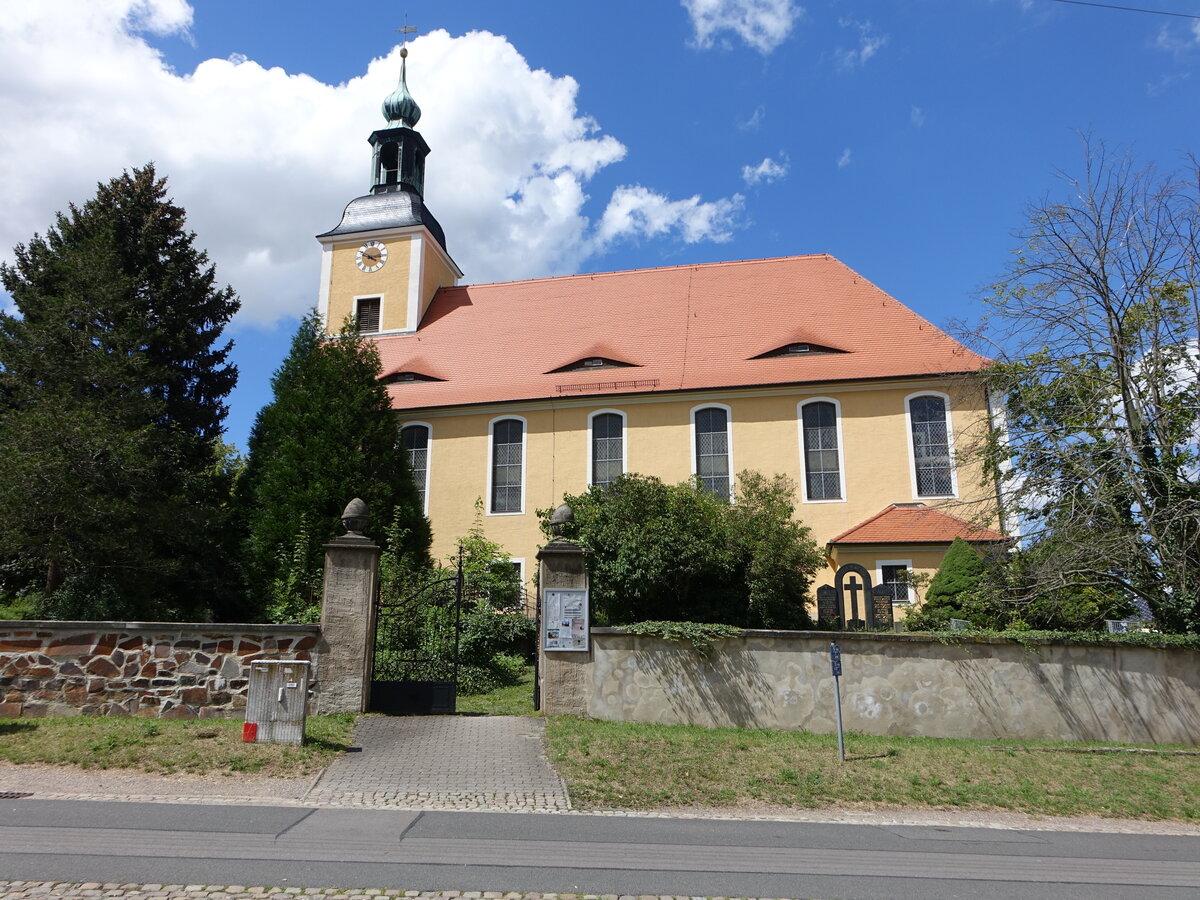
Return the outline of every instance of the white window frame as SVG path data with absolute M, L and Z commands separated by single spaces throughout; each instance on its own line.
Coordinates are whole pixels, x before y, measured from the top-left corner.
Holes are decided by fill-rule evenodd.
M 599 409 L 589 414 L 587 422 L 587 468 L 585 478 L 585 488 L 593 485 L 594 442 L 593 431 L 594 419 L 598 416 L 608 414 L 618 415 L 622 421 L 622 474 L 628 473 L 628 418 L 626 413 L 617 409 Z
M 527 482 L 527 461 L 528 423 L 524 416 L 508 414 L 495 417 L 489 421 L 487 436 L 487 462 L 485 516 L 511 516 L 524 515 L 526 506 L 525 501 Z M 494 467 L 494 429 L 496 424 L 508 420 L 516 420 L 522 423 L 521 478 L 520 507 L 519 511 L 493 512 L 491 508 Z
M 904 397 L 905 437 L 909 462 L 910 483 L 913 500 L 918 501 L 929 499 L 958 498 L 957 463 L 955 448 L 953 420 L 953 411 L 949 395 L 941 391 L 929 390 L 912 392 Z M 947 450 L 950 462 L 951 493 L 919 495 L 913 439 L 913 427 L 910 404 L 913 399 L 927 396 L 940 397 L 944 400 L 947 431 Z
M 797 403 L 797 418 L 802 496 L 802 504 L 845 503 L 847 498 L 843 432 L 842 427 L 842 411 L 840 401 L 831 397 L 813 397 Z M 840 497 L 833 499 L 809 499 L 808 494 L 804 432 L 803 407 L 818 402 L 832 403 L 834 407 L 836 431 Z
M 518 576 L 523 590 L 525 583 L 525 574 L 526 562 L 525 558 L 509 557 L 508 556 L 507 561 L 514 565 L 518 571 Z
M 399 431 L 400 435 L 405 428 L 416 426 L 424 426 L 427 430 L 426 463 L 425 474 L 423 514 L 428 516 L 431 473 L 433 438 L 433 427 L 430 422 L 420 421 L 406 421 L 401 423 Z M 402 447 L 403 452 L 409 452 Z
M 690 412 L 691 470 L 694 479 L 698 474 L 697 443 L 696 419 L 697 413 L 706 409 L 715 408 L 723 409 L 727 415 L 727 452 L 729 467 L 729 498 L 732 503 L 735 495 L 734 489 L 735 483 L 733 425 L 734 421 L 730 405 L 717 402 L 706 402 L 692 407 Z
M 907 601 L 892 601 L 894 606 L 911 606 L 915 604 L 914 589 L 911 579 L 914 572 L 912 559 L 886 559 L 884 560 L 876 560 L 875 569 L 875 585 L 883 585 L 883 566 L 904 566 L 910 579 L 906 586 L 907 594 Z
M 351 311 L 357 321 L 358 314 L 358 304 L 360 300 L 367 299 L 378 299 L 379 303 L 379 326 L 377 330 L 372 332 L 364 332 L 358 331 L 357 333 L 366 336 L 373 336 L 385 333 L 384 324 L 385 318 L 385 306 L 386 300 L 383 292 L 376 292 L 360 295 L 354 295 L 352 298 L 352 306 Z

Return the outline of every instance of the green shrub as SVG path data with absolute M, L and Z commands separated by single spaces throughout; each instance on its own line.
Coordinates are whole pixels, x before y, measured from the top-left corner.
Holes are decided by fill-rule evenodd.
M 804 628 L 811 624 L 804 605 L 812 577 L 824 561 L 806 527 L 793 519 L 795 484 L 782 475 L 769 479 L 753 471 L 739 474 L 736 501 L 731 504 L 702 489 L 695 481 L 671 486 L 654 477 L 628 474 L 605 487 L 592 486 L 586 493 L 563 498 L 574 510 L 574 521 L 564 530 L 564 537 L 577 541 L 587 548 L 593 619 L 597 625 L 622 625 L 642 621 L 685 620 L 715 622 L 741 627 Z M 546 530 L 552 510 L 538 510 Z

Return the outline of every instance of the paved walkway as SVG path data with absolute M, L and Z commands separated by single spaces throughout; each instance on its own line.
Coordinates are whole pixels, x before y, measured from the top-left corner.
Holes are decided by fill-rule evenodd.
M 358 749 L 333 762 L 305 797 L 305 801 L 331 806 L 399 807 L 413 809 L 489 809 L 515 811 L 571 809 L 566 784 L 547 762 L 543 748 L 544 720 L 530 717 L 423 716 L 419 717 L 369 717 L 358 719 L 353 742 Z

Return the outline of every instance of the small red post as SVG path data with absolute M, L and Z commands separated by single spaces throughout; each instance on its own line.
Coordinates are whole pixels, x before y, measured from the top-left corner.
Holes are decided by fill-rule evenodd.
M 256 742 L 257 730 L 257 723 L 246 722 L 243 726 L 242 735 L 242 742 Z

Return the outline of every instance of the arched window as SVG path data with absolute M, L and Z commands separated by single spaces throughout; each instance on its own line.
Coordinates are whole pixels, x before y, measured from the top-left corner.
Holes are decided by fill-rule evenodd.
M 818 401 L 805 404 L 801 411 L 803 443 L 805 487 L 806 499 L 810 501 L 833 500 L 842 499 L 840 456 L 838 439 L 837 406 L 831 401 Z
M 417 488 L 422 511 L 427 512 L 428 507 L 427 503 L 430 426 L 423 424 L 410 424 L 402 427 L 400 435 L 402 449 L 408 454 L 408 463 L 413 480 Z
M 918 497 L 937 496 L 949 496 L 954 494 L 953 466 L 950 449 L 950 436 L 947 403 L 945 397 L 938 395 L 921 395 L 908 398 L 912 442 L 916 493 Z
M 591 434 L 590 455 L 590 485 L 607 486 L 617 479 L 624 471 L 625 450 L 624 445 L 624 416 L 615 412 L 598 412 L 590 417 Z
M 514 417 L 495 421 L 492 425 L 491 460 L 491 488 L 490 513 L 523 513 L 524 429 L 524 422 Z
M 729 425 L 729 411 L 723 407 L 705 407 L 694 410 L 695 471 L 703 488 L 726 500 L 731 498 L 731 475 Z

